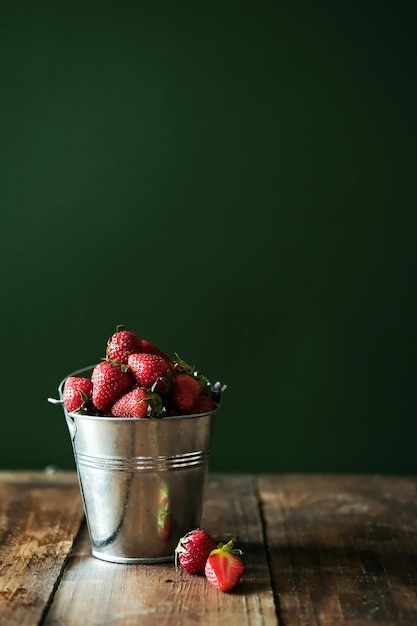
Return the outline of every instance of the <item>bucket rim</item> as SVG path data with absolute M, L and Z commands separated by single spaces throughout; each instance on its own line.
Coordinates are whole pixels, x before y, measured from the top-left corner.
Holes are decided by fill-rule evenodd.
M 213 415 L 218 412 L 220 405 L 220 401 L 215 403 L 216 407 L 210 411 L 208 411 L 196 414 L 172 415 L 166 415 L 162 417 L 142 417 L 144 418 L 132 417 L 126 418 L 110 416 L 102 416 L 85 414 L 67 411 L 63 402 L 63 387 L 67 378 L 85 373 L 93 369 L 96 364 L 93 364 L 76 370 L 66 375 L 61 381 L 58 386 L 59 397 L 65 412 L 74 420 L 85 419 L 107 422 L 119 422 L 122 420 L 132 422 L 152 422 L 173 420 L 196 419 Z

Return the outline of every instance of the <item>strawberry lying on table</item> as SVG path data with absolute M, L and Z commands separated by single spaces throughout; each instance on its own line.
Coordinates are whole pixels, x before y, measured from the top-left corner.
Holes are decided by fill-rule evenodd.
M 205 565 L 205 575 L 209 583 L 217 589 L 224 591 L 229 591 L 234 588 L 242 576 L 244 571 L 244 565 L 240 558 L 243 552 L 239 549 L 234 548 L 234 542 L 231 540 L 225 544 L 220 543 L 217 548 L 210 553 Z
M 201 529 L 197 529 L 188 533 L 180 539 L 175 551 L 175 564 L 189 574 L 204 574 L 208 582 L 217 589 L 224 592 L 232 590 L 240 580 L 244 572 L 244 566 L 241 557 L 243 553 L 240 549 L 234 547 L 234 543 L 231 539 L 226 544 L 218 543 L 205 531 Z
M 173 360 L 160 347 L 130 331 L 120 325 L 106 343 L 105 356 L 93 369 L 90 377 L 71 376 L 66 379 L 63 390 L 63 401 L 68 411 L 109 417 L 136 418 L 199 414 L 212 412 L 217 409 L 220 393 L 225 387 L 218 383 L 213 387 L 203 374 L 190 366 L 176 355 Z

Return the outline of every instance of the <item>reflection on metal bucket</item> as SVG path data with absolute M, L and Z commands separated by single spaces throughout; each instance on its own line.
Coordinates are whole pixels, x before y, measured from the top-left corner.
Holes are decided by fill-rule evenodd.
M 157 418 L 123 418 L 99 417 L 69 413 L 62 404 L 70 433 L 91 542 L 93 555 L 104 560 L 121 563 L 136 562 L 155 562 L 172 560 L 179 538 L 200 524 L 210 451 L 213 417 L 216 411 L 200 415 Z M 86 368 L 70 375 L 77 375 L 90 369 Z M 60 399 L 65 379 L 59 387 Z

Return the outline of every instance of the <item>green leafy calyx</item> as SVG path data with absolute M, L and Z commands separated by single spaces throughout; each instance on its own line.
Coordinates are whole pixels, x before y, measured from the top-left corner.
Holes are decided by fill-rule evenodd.
M 243 555 L 243 551 L 237 548 L 234 548 L 234 544 L 233 540 L 229 540 L 226 544 L 220 543 L 218 545 L 215 549 L 211 551 L 209 556 L 217 554 L 225 555 L 230 554 L 239 557 Z

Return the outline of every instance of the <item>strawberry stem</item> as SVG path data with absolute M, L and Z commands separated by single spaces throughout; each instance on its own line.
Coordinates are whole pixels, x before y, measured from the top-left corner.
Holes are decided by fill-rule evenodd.
M 112 359 L 107 358 L 109 357 L 102 357 L 102 359 L 101 360 L 106 362 L 110 364 L 111 366 L 116 367 L 120 367 L 122 372 L 126 372 L 130 369 L 129 368 L 128 364 L 122 363 L 117 362 L 119 361 Z
M 221 552 L 230 553 L 238 557 L 243 555 L 243 554 L 242 550 L 232 547 L 235 545 L 234 544 L 233 540 L 229 540 L 226 544 L 220 543 L 218 545 L 215 549 L 211 551 L 210 555 L 215 554 Z

